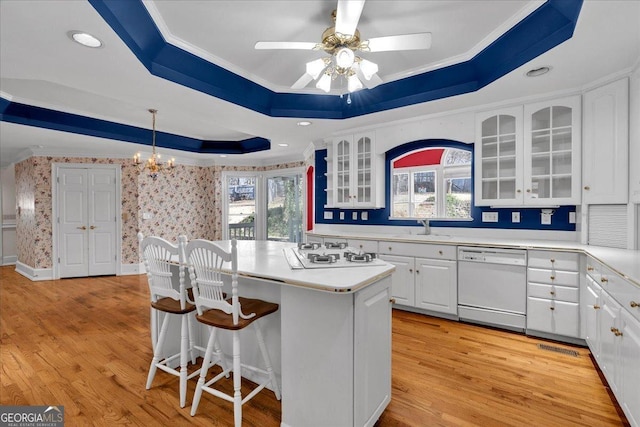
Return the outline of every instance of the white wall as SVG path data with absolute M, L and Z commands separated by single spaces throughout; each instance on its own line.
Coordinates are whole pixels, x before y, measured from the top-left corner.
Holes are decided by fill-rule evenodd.
M 15 264 L 17 256 L 16 245 L 16 230 L 15 226 L 16 220 L 16 215 L 15 208 L 16 204 L 14 167 L 12 166 L 0 169 L 0 211 L 2 215 L 0 217 L 0 223 L 2 230 L 0 234 L 0 262 L 2 265 Z

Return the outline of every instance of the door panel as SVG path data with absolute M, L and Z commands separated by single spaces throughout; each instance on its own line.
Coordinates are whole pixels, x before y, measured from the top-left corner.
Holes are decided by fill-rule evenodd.
M 100 275 L 115 274 L 116 270 L 116 186 L 116 171 L 112 169 L 99 169 L 97 170 L 89 170 L 88 202 L 87 209 L 88 213 L 89 255 L 89 275 Z
M 60 277 L 83 277 L 88 275 L 88 264 L 87 260 L 88 246 L 88 231 L 86 213 L 87 196 L 86 192 L 87 180 L 87 169 L 62 169 L 59 174 L 58 198 L 59 202 L 59 234 L 60 250 L 59 257 Z

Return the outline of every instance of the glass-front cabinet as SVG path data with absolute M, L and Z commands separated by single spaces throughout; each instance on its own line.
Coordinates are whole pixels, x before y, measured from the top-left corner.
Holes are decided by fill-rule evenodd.
M 384 206 L 384 182 L 378 182 L 380 176 L 384 179 L 383 156 L 376 155 L 374 133 L 366 133 L 335 138 L 328 151 L 327 186 L 327 207 L 357 208 L 375 208 Z
M 544 205 L 555 204 L 559 205 L 580 203 L 580 187 L 581 165 L 580 152 L 581 142 L 580 97 L 572 97 L 548 103 L 538 103 L 525 106 L 525 148 L 524 153 L 525 203 L 529 205 Z
M 581 144 L 580 97 L 576 96 L 563 99 L 533 104 L 476 115 L 477 141 L 475 151 L 475 183 L 476 205 L 481 206 L 542 206 L 576 204 L 580 203 L 580 148 Z
M 479 132 L 475 147 L 475 198 L 477 206 L 490 205 L 514 205 L 521 204 L 523 200 L 522 189 L 522 164 L 523 154 L 522 150 L 523 142 L 522 123 L 523 111 L 521 106 L 496 112 L 490 112 L 476 115 L 476 127 Z

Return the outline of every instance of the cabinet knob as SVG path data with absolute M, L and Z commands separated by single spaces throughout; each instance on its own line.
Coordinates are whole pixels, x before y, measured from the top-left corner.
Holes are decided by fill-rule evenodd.
M 416 274 L 419 274 L 419 270 L 416 270 Z
M 395 298 L 391 298 L 389 301 L 390 301 L 390 303 L 394 304 L 396 303 L 396 299 Z
M 635 308 L 636 308 L 640 307 L 640 304 L 634 301 L 631 301 L 630 303 L 630 307 Z
M 591 266 L 588 266 L 587 269 L 587 271 L 592 271 L 595 269 Z
M 388 250 L 391 251 L 392 249 L 392 247 L 388 247 Z
M 550 310 L 553 310 L 551 311 L 555 310 L 555 307 L 550 307 Z
M 550 259 L 551 264 L 552 263 L 555 263 L 555 259 Z
M 413 269 L 409 269 L 409 272 L 412 273 L 413 273 Z
M 522 191 L 519 189 L 516 190 L 517 193 L 521 193 Z
M 526 192 L 529 193 L 532 191 L 529 189 L 527 189 Z
M 443 251 L 441 250 L 438 251 L 439 255 L 443 255 Z
M 360 243 L 359 248 L 361 248 L 362 250 L 363 246 L 362 243 L 361 245 Z
M 597 310 L 601 308 L 599 305 L 595 304 L 593 305 L 593 309 Z
M 623 334 L 618 328 L 612 327 L 610 328 L 611 332 L 614 333 L 615 336 L 622 336 Z
M 552 280 L 555 280 L 555 276 L 551 275 L 553 276 L 550 276 L 551 281 Z
M 600 279 L 602 283 L 607 283 L 608 281 L 608 279 L 604 277 L 603 277 Z
M 552 295 L 555 295 L 556 294 L 555 291 L 550 291 L 551 296 Z
M 86 230 L 87 228 L 86 226 L 82 226 L 80 227 L 75 227 L 78 229 L 82 230 Z
M 590 186 L 584 186 L 584 190 L 588 190 L 586 191 L 590 190 Z

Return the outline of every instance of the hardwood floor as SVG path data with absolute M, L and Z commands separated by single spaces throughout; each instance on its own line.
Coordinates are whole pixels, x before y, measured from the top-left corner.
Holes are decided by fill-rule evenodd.
M 187 408 L 181 409 L 178 404 L 178 378 L 158 372 L 151 390 L 145 390 L 146 375 L 152 355 L 149 334 L 149 306 L 146 276 L 105 277 L 32 282 L 16 273 L 12 267 L 0 267 L 0 405 L 64 405 L 67 426 L 88 425 L 104 426 L 125 425 L 148 426 L 230 426 L 234 422 L 231 404 L 207 396 L 203 397 L 195 417 L 189 415 L 195 380 L 189 382 Z M 393 363 L 392 400 L 376 426 L 621 426 L 628 425 L 595 368 L 588 349 L 549 342 L 516 334 L 394 310 L 393 319 Z M 281 406 L 271 392 L 261 392 L 244 407 L 244 425 L 266 427 L 279 425 Z M 578 357 L 538 348 L 540 343 L 577 351 Z

